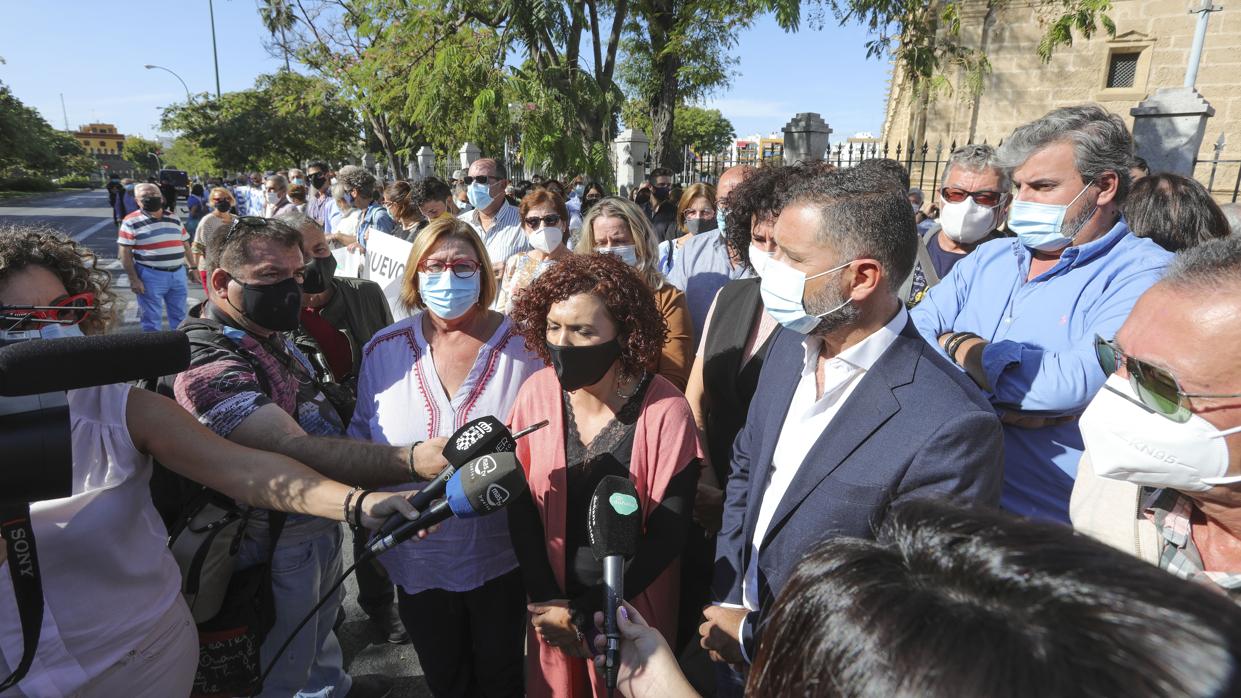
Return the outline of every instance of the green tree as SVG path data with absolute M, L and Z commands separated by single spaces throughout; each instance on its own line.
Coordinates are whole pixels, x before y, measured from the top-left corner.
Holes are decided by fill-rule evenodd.
M 287 32 L 294 27 L 296 19 L 292 5 L 289 0 L 259 0 L 259 12 L 261 20 L 271 37 L 274 44 L 274 48 L 282 54 L 285 64 L 284 69 L 290 71 L 290 55 L 291 51 L 288 41 Z
M 0 83 L 0 177 L 31 175 L 48 178 L 87 174 L 95 170 L 94 161 L 86 153 L 72 135 L 55 129 L 35 110 L 22 103 L 5 84 Z
M 220 99 L 203 99 L 172 105 L 164 110 L 160 127 L 176 132 L 193 144 L 216 166 L 227 170 L 276 169 L 303 163 L 312 159 L 341 160 L 346 158 L 357 141 L 360 129 L 353 112 L 340 100 L 335 88 L 323 80 L 280 70 L 277 74 L 259 76 L 253 89 L 223 94 Z
M 736 136 L 734 126 L 719 110 L 690 106 L 680 106 L 676 111 L 672 146 L 678 154 L 687 146 L 698 154 L 714 154 L 726 151 Z M 642 129 L 645 133 L 650 131 L 649 110 L 645 103 L 635 100 L 626 101 L 621 114 L 626 126 Z
M 176 138 L 164 155 L 165 166 L 185 171 L 193 175 L 207 175 L 220 171 L 213 159 L 197 144 L 190 139 L 185 137 Z
M 136 165 L 140 168 L 145 168 L 151 173 L 155 173 L 159 168 L 162 158 L 162 149 L 158 142 L 146 139 L 139 136 L 130 135 L 125 138 L 122 148 L 122 155 L 124 159 Z

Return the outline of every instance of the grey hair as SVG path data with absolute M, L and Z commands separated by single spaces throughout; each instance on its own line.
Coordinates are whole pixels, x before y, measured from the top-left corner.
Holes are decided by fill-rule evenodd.
M 353 165 L 347 165 L 337 172 L 338 183 L 344 183 L 346 191 L 356 190 L 365 198 L 370 199 L 375 197 L 376 180 L 375 176 L 364 168 Z
M 1006 194 L 1010 192 L 1012 187 L 1010 170 L 997 165 L 997 152 L 992 146 L 984 144 L 968 144 L 954 149 L 945 167 L 941 186 L 945 185 L 954 167 L 961 167 L 967 171 L 977 173 L 989 170 L 995 170 L 999 175 L 1000 179 L 998 187 L 1000 192 Z
M 849 168 L 821 174 L 804 179 L 793 186 L 785 212 L 795 206 L 808 206 L 817 212 L 820 221 L 815 241 L 835 250 L 841 262 L 863 258 L 874 259 L 880 263 L 891 291 L 895 293 L 913 269 L 918 242 L 914 217 L 906 196 L 893 186 L 890 174 L 877 170 Z
M 923 192 L 920 188 L 914 187 L 908 188 L 908 195 L 915 197 L 921 206 L 925 202 L 925 196 Z
M 138 198 L 140 190 L 145 191 L 152 188 L 156 194 L 162 194 L 158 185 L 147 182 L 143 182 L 135 184 L 134 194 L 135 198 Z
M 490 163 L 493 165 L 493 176 L 499 179 L 508 179 L 507 171 L 503 164 L 500 161 L 493 158 L 481 158 L 474 161 L 471 165 Z
M 330 195 L 335 202 L 339 202 L 343 201 L 348 193 L 348 187 L 343 183 L 339 181 L 335 184 L 331 185 L 330 190 Z
M 317 221 L 300 211 L 292 210 L 277 217 L 278 220 L 287 224 L 300 232 L 307 229 L 315 230 L 322 232 L 323 228 Z
M 1221 286 L 1241 284 L 1241 237 L 1231 236 L 1209 240 L 1176 254 L 1160 282 L 1176 288 L 1198 290 L 1205 292 L 1217 292 Z
M 288 181 L 284 176 L 276 174 L 268 176 L 265 181 L 270 183 L 274 183 L 278 191 L 287 191 L 288 187 Z
M 1055 143 L 1068 142 L 1073 145 L 1075 163 L 1083 184 L 1089 184 L 1106 172 L 1113 172 L 1117 178 L 1116 204 L 1122 203 L 1127 195 L 1132 182 L 1129 170 L 1134 158 L 1132 137 L 1122 118 L 1098 105 L 1087 104 L 1059 108 L 1034 121 L 1018 127 L 996 152 L 997 166 L 1010 172 L 1025 163 L 1034 152 Z
M 1220 206 L 1228 222 L 1230 229 L 1232 235 L 1236 236 L 1241 235 L 1241 204 L 1237 203 L 1227 203 Z

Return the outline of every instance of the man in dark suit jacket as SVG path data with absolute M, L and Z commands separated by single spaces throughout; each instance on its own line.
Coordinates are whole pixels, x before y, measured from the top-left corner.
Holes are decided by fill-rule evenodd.
M 715 659 L 737 664 L 754 657 L 763 617 L 796 565 L 815 543 L 830 537 L 872 538 L 890 507 L 906 499 L 928 497 L 990 506 L 998 503 L 1002 477 L 1002 432 L 998 418 L 971 380 L 937 354 L 917 333 L 895 291 L 912 267 L 917 241 L 912 213 L 901 191 L 877 173 L 843 171 L 816 176 L 793 192 L 774 229 L 779 250 L 763 274 L 762 291 L 767 310 L 783 324 L 764 365 L 745 426 L 734 445 L 722 527 L 717 543 L 715 590 L 721 605 L 706 608 L 701 641 Z

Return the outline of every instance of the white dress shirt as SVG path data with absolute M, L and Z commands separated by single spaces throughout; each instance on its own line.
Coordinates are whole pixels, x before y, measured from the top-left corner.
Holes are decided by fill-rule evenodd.
M 777 441 L 758 512 L 748 563 L 742 583 L 743 606 L 750 611 L 758 610 L 758 563 L 760 549 L 780 503 L 799 471 L 811 448 L 834 419 L 862 378 L 894 342 L 908 321 L 908 314 L 903 305 L 893 319 L 883 327 L 824 363 L 823 392 L 817 399 L 817 370 L 822 342 L 817 336 L 807 336 L 803 341 L 805 356 L 801 374 Z
M 514 255 L 531 249 L 527 238 L 523 231 L 518 209 L 505 201 L 493 217 L 492 226 L 489 230 L 484 230 L 478 209 L 473 209 L 459 215 L 459 219 L 471 225 L 483 241 L 492 264 L 503 263 Z

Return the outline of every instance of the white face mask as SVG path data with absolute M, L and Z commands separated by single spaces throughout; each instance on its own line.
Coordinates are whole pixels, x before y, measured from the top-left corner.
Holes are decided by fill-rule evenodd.
M 1241 482 L 1241 476 L 1227 476 L 1229 453 L 1224 437 L 1241 431 L 1241 427 L 1220 430 L 1195 413 L 1184 423 L 1174 422 L 1141 405 L 1128 380 L 1112 374 L 1079 420 L 1082 437 L 1095 472 L 1100 476 L 1152 487 L 1167 487 L 1186 492 L 1205 491 L 1214 486 Z
M 957 243 L 971 244 L 983 239 L 994 230 L 996 208 L 983 207 L 968 196 L 962 201 L 954 203 L 942 202 L 941 211 L 938 221 L 945 235 Z
M 637 268 L 638 264 L 638 259 L 635 245 L 624 245 L 604 248 L 602 247 L 596 248 L 595 252 L 618 255 L 627 265 Z
M 764 271 L 772 257 L 772 253 L 759 249 L 751 242 L 748 253 L 750 264 L 758 276 L 763 276 Z
M 270 191 L 266 193 L 266 200 L 268 204 L 274 205 L 278 203 L 280 199 L 279 193 Z
M 528 240 L 533 248 L 544 253 L 549 253 L 560 245 L 563 241 L 564 236 L 563 232 L 559 227 L 543 225 L 539 230 L 528 235 Z

